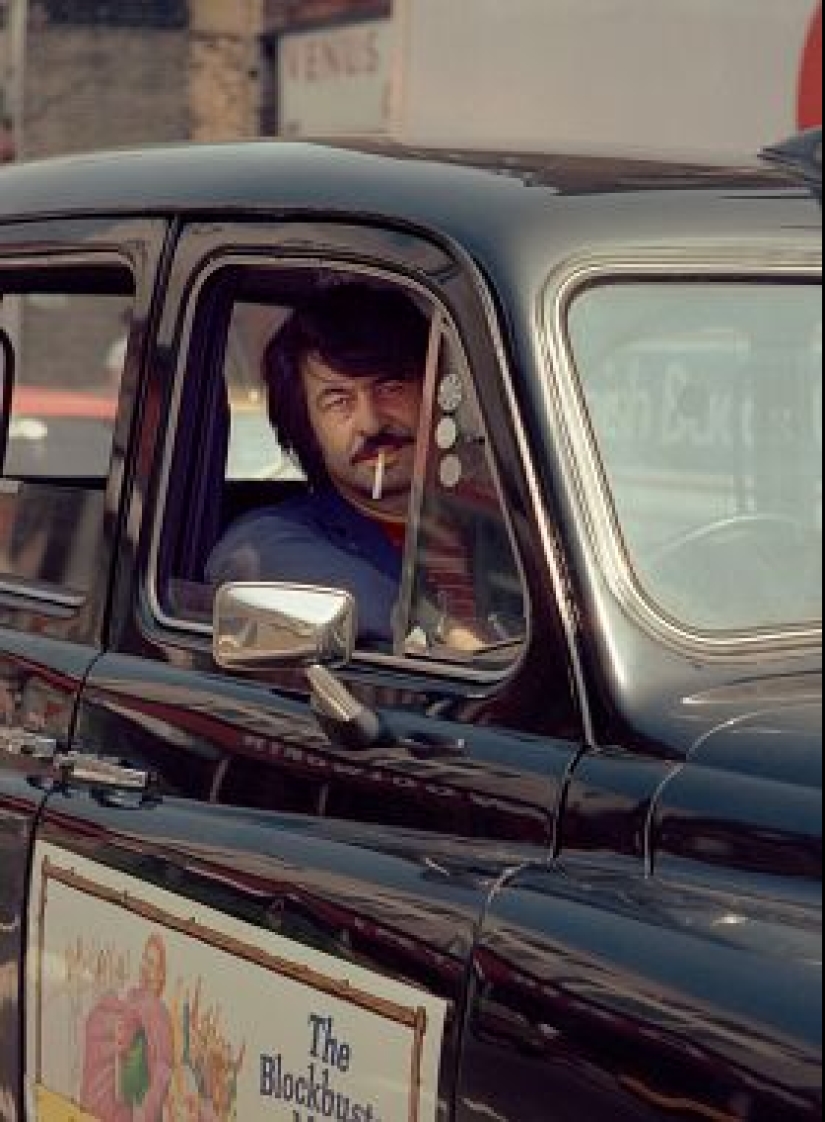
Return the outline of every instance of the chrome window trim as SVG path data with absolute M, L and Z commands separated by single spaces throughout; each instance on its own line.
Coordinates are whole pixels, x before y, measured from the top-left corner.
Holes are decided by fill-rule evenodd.
M 790 242 L 743 248 L 741 244 L 694 246 L 680 250 L 640 247 L 571 259 L 550 277 L 540 295 L 538 312 L 547 379 L 545 395 L 548 417 L 560 450 L 566 481 L 578 507 L 593 556 L 612 594 L 635 621 L 654 637 L 688 654 L 714 658 L 737 658 L 821 649 L 822 624 L 755 629 L 751 632 L 706 632 L 670 617 L 640 584 L 622 540 L 621 530 L 567 331 L 567 312 L 577 295 L 595 283 L 638 281 L 702 279 L 717 281 L 797 280 L 807 282 L 822 282 L 822 254 L 811 249 L 810 242 Z
M 243 252 L 235 250 L 211 259 L 189 291 L 176 367 L 150 544 L 147 581 L 147 595 L 150 612 L 156 623 L 182 640 L 198 640 L 212 644 L 213 626 L 170 615 L 163 607 L 158 585 L 158 571 L 164 521 L 192 333 L 204 289 L 217 273 L 236 266 L 279 272 L 288 269 L 322 270 L 326 272 L 338 272 L 392 284 L 427 301 L 431 307 L 442 331 L 448 331 L 458 343 L 462 338 L 449 311 L 431 288 L 403 272 L 359 262 L 289 253 L 270 261 L 253 251 Z M 447 679 L 476 686 L 490 687 L 499 685 L 516 674 L 532 635 L 532 605 L 522 560 L 501 486 L 500 472 L 492 456 L 490 463 L 499 503 L 521 579 L 527 614 L 527 635 L 520 655 L 504 670 L 486 670 L 466 662 L 440 660 L 424 655 L 399 655 L 355 650 L 352 666 L 391 669 L 402 673 Z M 504 361 L 504 346 L 498 334 L 493 303 L 482 283 L 484 307 L 497 341 L 499 361 Z M 505 362 L 508 399 L 515 403 L 515 394 Z M 461 354 L 465 367 L 470 369 L 466 350 L 462 343 Z M 474 266 L 470 272 L 476 285 L 481 280 Z
M 126 256 L 105 248 L 98 251 L 87 248 L 46 249 L 22 256 L 16 246 L 13 253 L 6 254 L 5 247 L 0 246 L 0 272 L 11 272 L 15 270 L 47 271 L 60 268 L 78 269 L 119 268 L 127 272 L 133 281 L 136 300 L 139 286 L 133 262 Z M 61 611 L 69 610 L 75 615 L 79 614 L 89 602 L 93 589 L 83 593 L 61 590 L 48 582 L 30 581 L 0 571 L 0 593 L 21 602 L 37 603 Z M 0 474 L 0 491 L 8 493 L 23 483 Z M 112 462 L 106 477 L 106 491 L 110 487 Z M 66 485 L 71 486 L 72 478 L 66 476 Z M 114 446 L 114 426 L 112 436 Z
M 88 601 L 89 594 L 64 590 L 45 582 L 32 581 L 27 583 L 24 578 L 16 579 L 4 574 L 0 579 L 0 595 L 13 597 L 17 600 L 42 604 L 56 609 L 69 610 L 74 613 L 80 611 Z

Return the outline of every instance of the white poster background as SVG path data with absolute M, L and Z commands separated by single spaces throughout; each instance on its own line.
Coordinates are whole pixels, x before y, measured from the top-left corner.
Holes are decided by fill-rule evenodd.
M 758 152 L 764 145 L 786 139 L 797 129 L 797 97 L 806 41 L 821 0 L 396 0 L 399 39 L 392 102 L 392 136 L 410 144 L 499 146 L 504 150 L 566 148 L 576 151 L 594 145 L 628 152 L 651 149 L 726 155 Z
M 75 1118 L 110 1122 L 106 1117 L 37 1107 L 39 1087 L 47 1089 L 49 1100 L 79 1106 L 87 1051 L 86 1030 L 96 1009 L 114 997 L 126 1007 L 140 985 L 141 964 L 151 941 L 162 941 L 166 957 L 166 978 L 162 1000 L 175 1031 L 172 1086 L 194 1085 L 184 1060 L 183 1010 L 198 1007 L 200 1023 L 213 1022 L 214 1051 L 240 1067 L 232 1111 L 219 1112 L 204 1098 L 198 1114 L 186 1114 L 169 1099 L 164 1116 L 179 1122 L 320 1122 L 325 1113 L 299 1104 L 312 1080 L 351 1102 L 348 1122 L 434 1122 L 446 1006 L 425 993 L 240 922 L 64 852 L 40 844 L 37 848 L 31 901 L 27 993 L 27 1089 L 30 1117 L 38 1122 Z M 285 1093 L 291 1084 L 292 1102 L 277 1096 Z
M 279 55 L 279 133 L 286 137 L 327 137 L 345 135 L 371 135 L 386 132 L 389 123 L 390 81 L 395 38 L 393 21 L 386 19 L 359 22 L 321 30 L 283 35 Z

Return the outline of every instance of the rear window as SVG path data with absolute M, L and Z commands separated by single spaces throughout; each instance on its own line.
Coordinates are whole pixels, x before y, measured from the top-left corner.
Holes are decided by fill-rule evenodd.
M 2 474 L 12 478 L 105 478 L 108 474 L 120 381 L 125 359 L 125 342 L 133 304 L 129 277 L 114 270 L 92 276 L 0 275 L 0 322 L 14 342 L 16 365 L 7 448 Z
M 0 270 L 0 325 L 11 343 L 13 365 L 5 370 L 0 393 L 4 411 L 4 446 L 0 448 L 0 586 L 48 597 L 58 594 L 72 604 L 80 603 L 93 586 L 104 517 L 105 490 L 110 470 L 119 391 L 134 296 L 132 278 L 126 269 L 106 266 Z

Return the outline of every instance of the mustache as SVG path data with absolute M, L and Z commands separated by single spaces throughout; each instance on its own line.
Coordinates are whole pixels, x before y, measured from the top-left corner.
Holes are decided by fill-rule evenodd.
M 365 439 L 361 446 L 352 458 L 352 464 L 355 466 L 376 458 L 382 452 L 396 452 L 416 444 L 416 438 L 410 433 L 397 430 L 385 430 Z

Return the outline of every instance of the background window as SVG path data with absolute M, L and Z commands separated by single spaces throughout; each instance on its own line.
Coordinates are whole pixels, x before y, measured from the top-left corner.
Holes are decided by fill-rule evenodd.
M 228 391 L 230 427 L 226 480 L 302 480 L 304 476 L 298 464 L 281 449 L 268 417 L 266 398 L 261 374 L 265 347 L 290 314 L 290 308 L 245 301 L 235 304 L 232 310 L 226 352 L 224 376 Z

